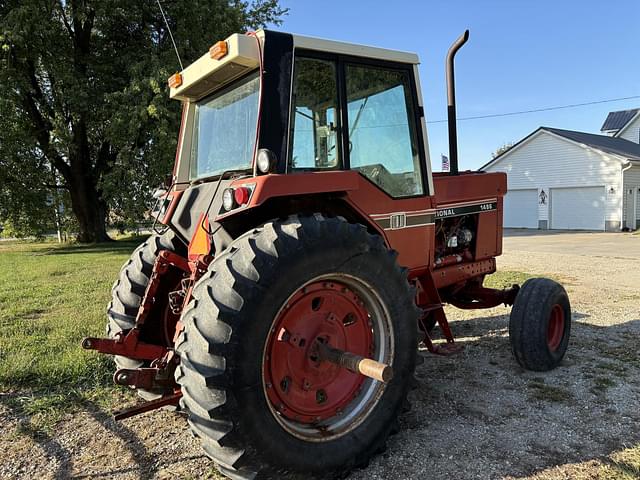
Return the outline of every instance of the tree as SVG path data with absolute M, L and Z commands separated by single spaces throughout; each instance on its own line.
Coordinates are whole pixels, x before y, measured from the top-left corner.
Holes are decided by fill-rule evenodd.
M 494 152 L 492 154 L 492 159 L 493 159 L 499 156 L 511 148 L 514 144 L 514 142 L 508 142 L 506 143 L 505 143 L 501 146 Z
M 2 88 L 0 113 L 0 218 L 29 218 L 42 227 L 54 217 L 50 205 L 54 190 L 63 193 L 78 224 L 78 241 L 85 242 L 109 240 L 105 225 L 108 215 L 139 218 L 148 207 L 149 189 L 168 173 L 176 145 L 180 104 L 168 100 L 167 77 L 179 69 L 169 34 L 155 0 L 0 0 L 0 84 Z M 165 0 L 163 5 L 184 64 L 190 63 L 206 52 L 212 43 L 233 33 L 254 29 L 279 20 L 286 11 L 278 6 L 278 0 L 195 0 L 187 2 Z

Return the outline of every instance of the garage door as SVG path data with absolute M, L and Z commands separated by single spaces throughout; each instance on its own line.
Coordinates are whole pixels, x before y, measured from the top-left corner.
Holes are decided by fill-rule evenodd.
M 563 188 L 551 189 L 551 228 L 558 229 L 605 230 L 605 190 L 604 186 L 596 187 Z
M 523 190 L 509 190 L 506 195 L 504 201 L 504 226 L 508 228 L 538 228 L 537 189 L 525 189 Z

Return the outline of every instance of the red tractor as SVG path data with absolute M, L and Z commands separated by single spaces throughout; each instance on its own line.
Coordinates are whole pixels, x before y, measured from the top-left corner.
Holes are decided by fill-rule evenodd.
M 452 354 L 458 350 L 443 309 L 446 303 L 465 310 L 513 304 L 509 326 L 510 342 L 517 362 L 526 369 L 545 371 L 557 366 L 565 354 L 570 334 L 571 308 L 563 286 L 540 277 L 502 291 L 483 287 L 484 278 L 496 271 L 496 256 L 501 254 L 503 197 L 507 186 L 505 173 L 458 172 L 456 145 L 453 57 L 468 37 L 468 31 L 452 45 L 447 60 L 451 172 L 431 174 L 416 55 L 265 30 L 245 35 L 234 35 L 213 45 L 208 53 L 169 80 L 171 97 L 183 102 L 182 122 L 171 186 L 159 197 L 157 232 L 136 249 L 114 285 L 108 312 L 108 339 L 86 338 L 83 347 L 115 355 L 115 383 L 134 387 L 148 402 L 115 414 L 119 419 L 164 406 L 179 406 L 205 450 L 225 475 L 236 479 L 340 476 L 362 465 L 383 448 L 407 399 L 421 343 L 435 354 Z M 437 323 L 447 342 L 432 344 L 430 333 Z

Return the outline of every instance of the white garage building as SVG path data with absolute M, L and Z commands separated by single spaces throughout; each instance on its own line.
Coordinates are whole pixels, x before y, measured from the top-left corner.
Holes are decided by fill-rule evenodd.
M 541 127 L 484 166 L 481 170 L 506 172 L 508 176 L 508 192 L 505 198 L 504 226 L 511 228 L 598 230 L 616 231 L 626 227 L 633 230 L 640 227 L 640 109 L 610 113 L 602 128 L 606 135 L 600 135 L 545 127 Z

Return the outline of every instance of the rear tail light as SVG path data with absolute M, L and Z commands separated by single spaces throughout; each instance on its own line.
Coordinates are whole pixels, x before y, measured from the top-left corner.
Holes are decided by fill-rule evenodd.
M 248 188 L 244 187 L 237 187 L 234 192 L 234 196 L 235 202 L 239 205 L 243 205 L 247 203 L 248 203 L 250 192 Z
M 222 198 L 222 206 L 225 211 L 228 212 L 235 208 L 248 204 L 250 197 L 252 189 L 247 187 L 242 186 L 240 187 L 232 188 L 228 188 L 223 191 Z

